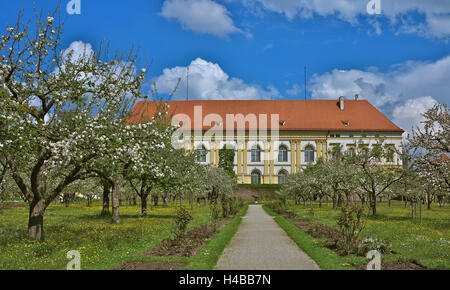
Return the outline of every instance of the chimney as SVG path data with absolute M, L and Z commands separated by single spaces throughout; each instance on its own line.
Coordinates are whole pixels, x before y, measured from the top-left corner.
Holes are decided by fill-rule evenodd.
M 344 97 L 342 96 L 340 96 L 339 101 L 339 106 L 341 111 L 344 111 Z
M 355 100 L 358 101 L 359 99 L 359 94 L 355 94 Z

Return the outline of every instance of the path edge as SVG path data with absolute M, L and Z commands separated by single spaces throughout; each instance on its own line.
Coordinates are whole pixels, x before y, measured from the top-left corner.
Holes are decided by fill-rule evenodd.
M 267 214 L 274 217 L 275 222 L 284 230 L 291 240 L 317 264 L 321 270 L 355 270 L 354 267 L 346 262 L 345 258 L 339 256 L 331 250 L 321 245 L 321 243 L 317 240 L 308 235 L 305 231 L 300 229 L 283 216 L 277 214 L 272 211 L 264 204 L 263 207 Z
M 183 270 L 214 270 L 215 267 L 224 250 L 228 245 L 236 233 L 241 223 L 243 216 L 247 213 L 248 209 L 248 205 L 247 203 L 239 213 L 233 217 L 229 223 L 202 249 L 202 251 L 192 258 L 191 262 Z

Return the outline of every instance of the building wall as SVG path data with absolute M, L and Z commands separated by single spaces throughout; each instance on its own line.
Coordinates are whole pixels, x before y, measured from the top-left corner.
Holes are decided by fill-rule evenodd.
M 213 166 L 218 166 L 219 150 L 225 146 L 235 149 L 234 168 L 239 183 L 247 184 L 251 183 L 251 174 L 255 169 L 261 173 L 261 184 L 278 184 L 278 172 L 284 171 L 290 174 L 297 172 L 309 164 L 305 161 L 305 148 L 311 145 L 314 149 L 314 163 L 320 158 L 328 159 L 328 152 L 332 150 L 333 146 L 340 145 L 344 151 L 361 142 L 369 147 L 377 144 L 378 137 L 385 138 L 383 145 L 391 146 L 396 149 L 400 150 L 402 138 L 400 133 L 396 134 L 385 132 L 378 132 L 377 134 L 360 132 L 333 132 L 279 131 L 279 137 L 275 140 L 271 140 L 269 136 L 266 141 L 254 140 L 248 136 L 242 137 L 237 137 L 233 140 L 227 141 L 204 140 L 198 140 L 195 137 L 190 140 L 185 139 L 186 149 L 190 150 L 194 150 L 203 145 L 207 151 L 206 161 L 202 164 L 209 164 Z M 288 162 L 278 162 L 278 147 L 285 146 L 288 150 Z M 261 158 L 260 162 L 251 162 L 251 150 L 253 146 L 258 146 L 261 150 Z M 401 166 L 402 161 L 395 153 L 393 162 L 388 165 L 396 165 Z M 389 164 L 383 159 L 382 164 Z

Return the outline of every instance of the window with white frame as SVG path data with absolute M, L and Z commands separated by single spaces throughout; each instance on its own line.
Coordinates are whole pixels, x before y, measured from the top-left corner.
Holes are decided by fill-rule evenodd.
M 310 145 L 306 147 L 304 151 L 305 157 L 305 161 L 306 163 L 310 163 L 314 162 L 314 150 L 313 146 Z
M 202 145 L 199 149 L 198 147 L 196 154 L 197 152 L 197 162 L 204 162 L 202 163 L 206 162 L 206 158 L 207 154 L 206 148 Z
M 285 170 L 281 170 L 278 175 L 278 184 L 285 184 L 286 182 L 287 172 Z
M 394 157 L 394 152 L 392 148 L 388 148 L 387 151 L 387 157 L 386 159 L 388 163 L 393 163 Z
M 251 183 L 254 184 L 261 184 L 261 175 L 259 171 L 258 170 L 254 170 L 253 172 L 252 170 L 251 177 Z
M 279 147 L 278 157 L 278 161 L 281 162 L 288 162 L 288 148 L 287 150 L 286 146 L 283 145 Z
M 353 158 L 355 155 L 355 150 L 352 146 L 350 149 L 349 147 L 348 153 L 349 157 Z
M 251 151 L 251 162 L 260 162 L 261 160 L 261 151 L 259 147 L 260 146 L 254 146 Z

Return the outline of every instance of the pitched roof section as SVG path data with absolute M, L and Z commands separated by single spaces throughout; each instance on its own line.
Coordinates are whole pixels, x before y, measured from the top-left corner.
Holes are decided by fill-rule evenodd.
M 448 161 L 450 161 L 450 157 L 446 154 L 444 153 L 440 155 L 440 159 Z
M 259 114 L 267 114 L 267 119 L 268 129 L 271 129 L 271 114 L 278 114 L 280 123 L 279 130 L 338 131 L 383 131 L 401 133 L 405 131 L 398 127 L 366 100 L 345 100 L 344 111 L 340 110 L 338 101 L 333 100 L 224 100 L 194 100 L 190 101 L 167 101 L 170 106 L 169 114 L 185 114 L 189 116 L 193 127 L 194 123 L 194 106 L 201 106 L 203 119 L 209 114 L 218 114 L 226 123 L 226 114 L 241 114 L 245 116 L 249 114 L 254 114 L 260 119 Z M 142 122 L 146 118 L 153 116 L 156 106 L 156 102 L 152 101 L 139 101 L 130 112 L 129 123 L 136 123 Z M 206 130 L 213 126 L 205 126 L 201 129 Z M 247 124 L 245 129 L 249 129 Z M 226 128 L 225 123 L 222 127 Z

